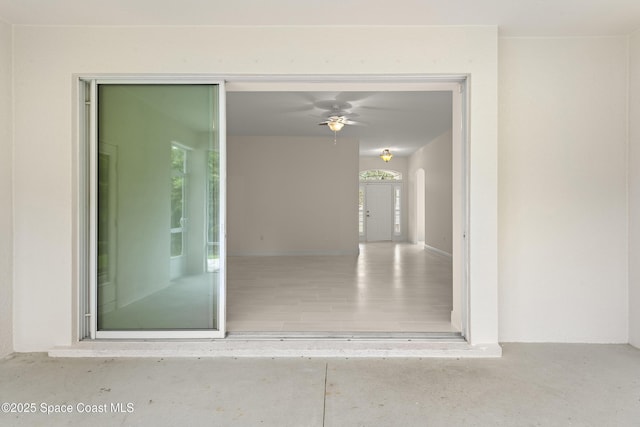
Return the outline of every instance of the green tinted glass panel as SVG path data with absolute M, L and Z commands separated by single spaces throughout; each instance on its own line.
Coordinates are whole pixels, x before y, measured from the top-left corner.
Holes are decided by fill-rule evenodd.
M 98 185 L 97 251 L 98 283 L 98 331 L 157 330 L 214 330 L 218 328 L 218 299 L 220 287 L 218 253 L 219 243 L 219 136 L 213 123 L 219 118 L 217 85 L 155 85 L 99 84 L 98 89 Z
M 183 221 L 185 189 L 185 176 L 181 175 L 175 175 L 171 177 L 171 228 L 173 229 L 182 227 Z
M 179 232 L 171 232 L 171 256 L 174 257 L 183 256 L 183 234 L 180 230 Z
M 112 261 L 109 256 L 110 254 L 109 246 L 110 242 L 108 237 L 109 225 L 112 220 L 112 209 L 109 203 L 111 186 L 109 184 L 111 179 L 110 172 L 111 155 L 104 153 L 99 153 L 98 163 L 100 172 L 98 176 L 98 204 L 99 208 L 102 213 L 99 217 L 97 226 L 98 230 L 97 253 L 97 263 L 98 284 L 101 284 L 109 280 L 109 266 Z
M 186 150 L 182 148 L 175 146 L 171 146 L 171 155 L 172 171 L 176 173 L 182 173 L 186 172 Z

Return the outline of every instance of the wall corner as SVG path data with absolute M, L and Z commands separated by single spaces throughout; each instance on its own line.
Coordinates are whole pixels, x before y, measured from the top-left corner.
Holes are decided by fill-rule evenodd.
M 13 335 L 13 197 L 13 57 L 13 26 L 0 19 L 0 150 L 3 154 L 0 158 L 0 207 L 0 358 L 14 352 Z

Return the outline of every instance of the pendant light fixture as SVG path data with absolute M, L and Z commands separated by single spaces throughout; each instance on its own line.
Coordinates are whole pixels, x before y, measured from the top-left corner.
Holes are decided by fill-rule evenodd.
M 388 162 L 392 159 L 393 155 L 391 153 L 389 149 L 384 149 L 381 154 L 380 157 L 384 162 Z

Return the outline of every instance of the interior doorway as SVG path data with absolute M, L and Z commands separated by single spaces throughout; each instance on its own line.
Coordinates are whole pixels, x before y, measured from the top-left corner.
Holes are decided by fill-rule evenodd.
M 408 159 L 417 149 L 442 135 L 452 135 L 452 97 L 460 95 L 455 85 L 439 94 L 418 90 L 378 93 L 379 85 L 368 85 L 366 93 L 348 85 L 337 85 L 334 91 L 317 91 L 330 85 L 253 85 L 241 83 L 239 92 L 228 93 L 229 138 L 229 291 L 228 329 L 230 333 L 257 333 L 264 332 L 301 333 L 320 330 L 328 334 L 372 330 L 353 320 L 369 303 L 404 293 L 402 298 L 420 289 L 427 293 L 438 288 L 444 298 L 439 309 L 429 308 L 426 294 L 414 294 L 411 303 L 440 315 L 440 321 L 422 325 L 420 332 L 451 332 L 453 260 L 446 260 L 427 252 L 421 246 L 408 244 L 415 235 L 408 216 L 415 222 L 415 206 L 395 201 L 416 196 L 414 171 L 409 174 Z M 406 147 L 397 123 L 411 115 L 413 123 L 403 121 L 400 127 L 403 131 L 422 124 L 419 118 L 439 116 L 419 109 L 421 101 L 428 105 L 431 94 L 447 101 L 445 126 L 432 135 L 421 132 L 413 148 Z M 346 126 L 329 132 L 324 125 L 329 118 L 312 115 L 337 107 L 354 109 L 334 113 L 338 116 L 362 121 L 362 126 Z M 358 161 L 364 156 L 370 156 L 374 170 L 381 173 L 377 182 L 366 182 L 359 178 L 359 193 L 355 173 L 364 171 Z M 384 333 L 418 331 L 403 327 L 399 320 L 412 312 L 398 309 L 387 325 L 371 324 Z M 389 104 L 405 107 L 410 104 L 418 110 L 389 122 L 388 112 L 372 120 L 367 115 L 372 111 L 389 110 Z M 382 169 L 403 162 L 404 181 L 394 182 Z M 414 282 L 405 282 L 402 276 L 412 269 L 405 261 L 411 258 L 426 269 L 414 274 Z M 395 139 L 398 143 L 390 147 L 396 156 L 390 165 L 379 158 L 380 150 Z M 425 241 L 424 172 L 422 168 L 421 183 L 421 240 Z M 343 247 L 327 246 L 334 236 L 337 242 L 361 242 L 354 253 Z M 377 287 L 377 274 L 384 276 L 385 290 Z M 364 143 L 366 137 L 382 146 L 371 148 Z M 353 159 L 354 150 L 344 148 L 354 143 L 359 147 Z M 319 194 L 329 196 L 318 203 L 313 198 Z M 426 266 L 437 263 L 438 274 Z M 333 178 L 338 175 L 347 177 L 336 183 Z M 452 194 L 449 187 L 443 186 L 441 192 Z M 361 210 L 355 205 L 359 199 L 364 200 Z M 372 123 L 384 127 L 371 131 Z M 377 96 L 386 101 L 376 106 Z M 299 268 L 306 270 L 304 278 L 299 275 Z M 305 198 L 301 188 L 314 197 Z M 348 177 L 344 168 L 353 170 Z M 450 136 L 449 150 L 455 138 Z M 351 222 L 354 227 L 341 228 Z M 255 313 L 262 313 L 262 321 Z

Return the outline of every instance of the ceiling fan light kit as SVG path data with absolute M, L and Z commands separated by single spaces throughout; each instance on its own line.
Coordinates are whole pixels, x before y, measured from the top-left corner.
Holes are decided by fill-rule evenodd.
M 341 130 L 344 126 L 346 124 L 339 121 L 331 121 L 327 123 L 327 125 L 332 131 L 337 132 Z
M 324 121 L 317 124 L 322 125 L 327 125 L 332 131 L 336 132 L 342 129 L 346 125 L 352 125 L 357 123 L 350 120 L 345 116 L 341 116 L 333 115 L 329 117 Z
M 345 116 L 333 115 L 329 117 L 324 121 L 317 124 L 329 126 L 327 127 L 334 132 L 334 145 L 337 141 L 337 132 L 341 130 L 345 125 L 352 125 L 357 123 L 350 120 Z

